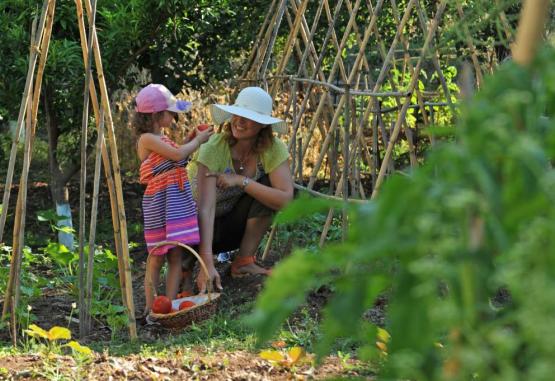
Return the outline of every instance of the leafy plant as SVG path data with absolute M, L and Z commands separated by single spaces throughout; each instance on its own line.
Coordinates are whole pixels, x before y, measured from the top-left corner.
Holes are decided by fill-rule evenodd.
M 552 166 L 555 155 L 555 50 L 547 46 L 528 70 L 511 63 L 503 65 L 462 109 L 454 142 L 445 142 L 433 150 L 425 164 L 408 176 L 391 176 L 375 201 L 351 209 L 349 234 L 345 242 L 331 245 L 320 252 L 298 250 L 278 265 L 258 300 L 251 321 L 262 341 L 267 340 L 281 325 L 285 318 L 302 304 L 308 291 L 321 285 L 332 284 L 336 292 L 324 310 L 320 338 L 315 347 L 318 355 L 328 353 L 338 339 L 348 337 L 359 342 L 359 357 L 367 359 L 380 358 L 375 346 L 376 328 L 363 318 L 363 312 L 371 307 L 378 294 L 387 289 L 390 296 L 387 331 L 392 335 L 387 347 L 388 356 L 381 376 L 385 379 L 550 379 L 555 369 L 552 359 L 554 355 L 553 312 L 555 308 L 555 172 Z M 309 202 L 291 206 L 295 212 L 325 208 L 320 200 Z M 507 287 L 511 297 L 496 307 L 491 300 L 501 287 Z

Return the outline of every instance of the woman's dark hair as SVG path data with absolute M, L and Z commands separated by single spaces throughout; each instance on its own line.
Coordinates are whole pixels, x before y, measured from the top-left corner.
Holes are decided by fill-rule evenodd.
M 144 133 L 149 133 L 153 132 L 154 124 L 160 120 L 163 115 L 163 111 L 161 112 L 149 113 L 145 113 L 135 112 L 132 118 L 132 124 L 134 128 L 136 135 L 139 136 Z
M 253 153 L 257 154 L 261 154 L 267 149 L 272 146 L 274 141 L 273 138 L 272 128 L 269 126 L 264 126 L 259 132 L 253 149 Z M 223 133 L 226 140 L 230 146 L 234 146 L 238 141 L 233 137 L 231 130 L 231 123 L 226 123 L 223 127 Z

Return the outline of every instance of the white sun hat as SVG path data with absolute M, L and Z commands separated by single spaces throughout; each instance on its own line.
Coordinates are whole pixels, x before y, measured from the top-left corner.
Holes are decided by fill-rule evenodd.
M 221 124 L 230 119 L 233 115 L 237 115 L 265 125 L 270 125 L 274 131 L 284 134 L 287 132 L 287 126 L 285 122 L 278 118 L 272 117 L 272 99 L 270 95 L 260 87 L 246 87 L 239 92 L 234 105 L 228 105 L 212 104 L 210 108 L 212 119 L 215 124 Z

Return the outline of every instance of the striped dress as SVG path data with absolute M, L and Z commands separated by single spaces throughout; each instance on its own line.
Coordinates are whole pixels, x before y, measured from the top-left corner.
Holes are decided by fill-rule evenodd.
M 155 152 L 151 152 L 147 158 L 140 165 L 140 182 L 147 185 L 142 201 L 143 210 L 145 238 L 149 254 L 160 255 L 166 254 L 173 246 L 165 245 L 153 250 L 158 243 L 165 241 L 176 241 L 189 245 L 198 244 L 200 240 L 196 204 L 192 197 L 191 189 L 186 168 L 188 159 L 174 161 L 167 159 Z M 162 134 L 161 139 L 168 144 L 176 148 L 179 146 Z

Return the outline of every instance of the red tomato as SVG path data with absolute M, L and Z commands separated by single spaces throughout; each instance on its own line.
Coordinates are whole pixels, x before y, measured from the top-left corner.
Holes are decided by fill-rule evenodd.
M 192 307 L 195 306 L 195 303 L 189 300 L 187 300 L 182 302 L 181 302 L 179 306 L 179 310 L 187 309 Z
M 155 299 L 152 306 L 152 310 L 154 313 L 165 314 L 170 313 L 172 308 L 172 306 L 171 302 L 169 298 L 165 296 L 159 296 L 155 298 Z
M 199 131 L 203 131 L 209 128 L 211 126 L 207 124 L 199 124 L 197 127 L 197 128 Z

